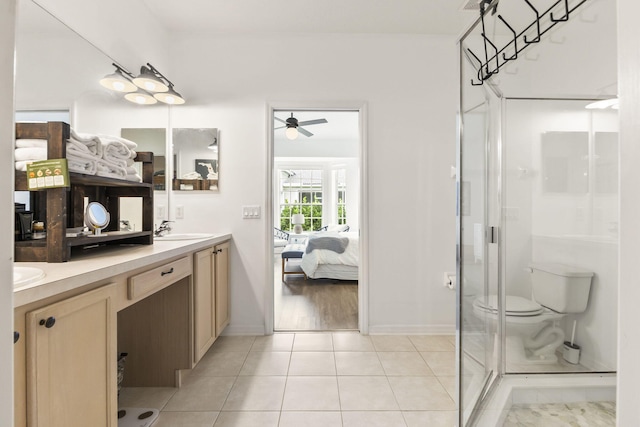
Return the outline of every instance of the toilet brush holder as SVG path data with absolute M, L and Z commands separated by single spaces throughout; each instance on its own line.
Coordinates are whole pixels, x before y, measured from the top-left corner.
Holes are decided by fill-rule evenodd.
M 572 364 L 578 364 L 580 356 L 580 346 L 574 343 L 573 344 L 565 340 L 563 348 L 563 358 L 568 362 Z

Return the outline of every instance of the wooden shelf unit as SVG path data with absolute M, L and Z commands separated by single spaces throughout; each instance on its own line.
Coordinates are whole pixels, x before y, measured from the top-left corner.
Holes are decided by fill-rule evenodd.
M 138 152 L 135 161 L 142 162 L 142 183 L 70 172 L 70 188 L 53 188 L 40 191 L 32 191 L 30 195 L 30 209 L 38 220 L 46 218 L 46 239 L 21 241 L 15 241 L 15 261 L 44 262 L 65 262 L 71 258 L 71 248 L 104 244 L 153 244 L 153 152 Z M 70 135 L 70 126 L 63 122 L 49 122 L 45 123 L 16 123 L 16 139 L 44 139 L 48 141 L 47 152 L 49 159 L 66 158 L 66 142 Z M 110 224 L 103 232 L 108 234 L 94 237 L 66 237 L 67 228 L 84 226 L 84 215 L 85 197 L 89 202 L 96 201 L 104 205 L 110 214 Z M 119 231 L 121 197 L 142 197 L 142 231 L 128 232 Z M 16 171 L 15 178 L 15 191 L 28 191 L 26 172 Z

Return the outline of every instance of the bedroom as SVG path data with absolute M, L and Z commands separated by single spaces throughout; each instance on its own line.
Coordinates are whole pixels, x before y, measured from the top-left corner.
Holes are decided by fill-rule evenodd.
M 275 331 L 300 330 L 358 330 L 358 281 L 360 194 L 360 136 L 358 111 L 328 111 L 308 109 L 304 110 L 274 110 L 273 155 L 274 291 L 274 327 Z M 291 116 L 297 121 L 299 133 L 292 135 L 286 131 L 291 127 Z M 314 250 L 318 243 L 328 242 L 333 250 L 327 250 L 328 246 Z

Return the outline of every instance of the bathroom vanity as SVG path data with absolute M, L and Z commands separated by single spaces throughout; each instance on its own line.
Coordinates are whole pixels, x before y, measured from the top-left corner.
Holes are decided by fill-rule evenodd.
M 137 245 L 102 248 L 94 252 L 89 250 L 64 263 L 20 263 L 21 266 L 39 268 L 46 272 L 43 279 L 14 289 L 15 331 L 20 334 L 15 347 L 15 427 L 49 426 L 54 427 L 117 427 L 117 358 L 120 353 L 128 353 L 125 366 L 123 386 L 138 387 L 179 387 L 183 379 L 195 366 L 229 322 L 228 253 L 232 235 L 224 234 L 202 239 L 157 241 L 152 245 Z

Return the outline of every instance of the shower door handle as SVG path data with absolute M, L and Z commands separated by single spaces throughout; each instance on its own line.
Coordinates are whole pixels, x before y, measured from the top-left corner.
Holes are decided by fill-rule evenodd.
M 494 244 L 499 242 L 499 228 L 494 226 L 488 226 L 487 229 L 487 243 L 494 243 Z

